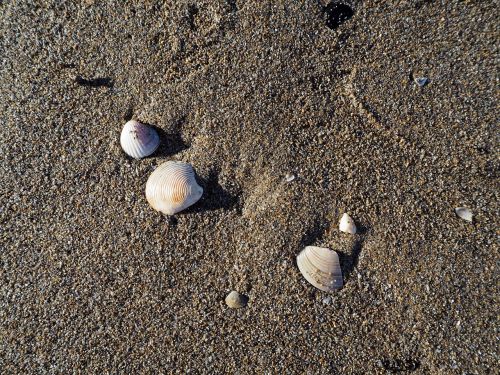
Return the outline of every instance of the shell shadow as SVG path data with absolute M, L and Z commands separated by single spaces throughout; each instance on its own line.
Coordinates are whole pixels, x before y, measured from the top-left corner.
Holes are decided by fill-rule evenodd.
M 196 178 L 199 184 L 203 187 L 204 191 L 200 201 L 182 212 L 187 214 L 192 213 L 196 213 L 209 211 L 213 211 L 221 209 L 225 210 L 229 210 L 236 206 L 240 201 L 240 194 L 231 194 L 220 185 L 218 181 L 219 172 L 215 170 L 211 170 L 207 178 L 203 178 L 197 175 Z
M 365 236 L 364 235 L 368 232 L 368 228 L 364 226 L 358 226 L 357 231 L 356 238 L 349 254 L 339 251 L 337 251 L 340 260 L 342 272 L 344 276 L 345 281 L 349 280 L 352 273 L 357 266 L 359 261 L 359 257 L 365 240 Z
M 160 144 L 158 148 L 151 156 L 162 157 L 167 157 L 178 153 L 188 148 L 189 146 L 182 138 L 180 134 L 176 133 L 167 133 L 162 129 L 154 125 L 149 124 L 145 123 L 147 125 L 155 129 L 159 136 L 160 140 Z
M 308 228 L 308 229 L 302 237 L 300 243 L 300 249 L 302 249 L 306 246 L 313 245 L 320 243 L 324 235 L 328 228 L 328 222 L 322 218 L 315 218 L 313 225 Z
M 312 225 L 308 228 L 301 238 L 299 244 L 298 251 L 302 251 L 306 246 L 312 246 L 320 244 L 328 228 L 328 222 L 322 217 L 317 217 L 314 221 Z M 294 252 L 289 254 L 291 262 L 297 267 L 297 258 L 298 252 Z
M 359 258 L 364 240 L 363 239 L 359 239 L 355 241 L 350 254 L 346 254 L 342 252 L 338 251 L 340 261 L 341 265 L 342 273 L 346 281 L 350 279 L 351 274 L 358 264 Z

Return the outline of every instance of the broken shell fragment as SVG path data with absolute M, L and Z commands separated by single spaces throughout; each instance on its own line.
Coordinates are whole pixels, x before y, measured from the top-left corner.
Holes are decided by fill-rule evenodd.
M 357 230 L 356 226 L 353 219 L 346 213 L 344 213 L 339 223 L 339 230 L 346 233 L 355 234 Z
M 422 87 L 426 85 L 429 81 L 430 80 L 426 77 L 416 77 L 415 80 L 418 86 Z
M 455 212 L 457 215 L 458 216 L 464 220 L 471 222 L 473 221 L 473 215 L 472 211 L 468 208 L 464 207 L 457 207 L 459 208 L 455 208 Z
M 334 251 L 327 248 L 323 248 L 314 246 L 307 246 L 297 257 L 297 264 L 300 271 L 307 281 L 317 288 L 324 291 L 329 292 L 339 289 L 343 286 L 343 279 L 338 254 Z
M 158 148 L 160 141 L 158 133 L 151 127 L 134 120 L 129 120 L 124 126 L 120 138 L 120 144 L 125 153 L 134 158 L 137 159 L 143 158 L 152 154 Z
M 248 302 L 249 298 L 246 296 L 235 291 L 233 291 L 229 293 L 225 299 L 226 304 L 231 308 L 242 308 L 246 306 Z
M 183 210 L 197 202 L 201 197 L 203 193 L 203 188 L 199 186 L 195 178 L 195 174 L 191 165 L 185 162 L 173 161 L 169 161 L 160 165 L 150 176 L 146 184 L 146 198 L 151 207 L 167 215 L 172 215 Z

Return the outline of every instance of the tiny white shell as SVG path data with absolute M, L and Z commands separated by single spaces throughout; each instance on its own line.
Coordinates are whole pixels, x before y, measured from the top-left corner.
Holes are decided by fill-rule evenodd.
M 146 198 L 151 207 L 167 215 L 173 215 L 196 203 L 201 197 L 203 193 L 203 189 L 196 181 L 194 171 L 191 165 L 187 163 L 176 161 L 167 161 L 159 166 L 150 176 L 146 184 Z
M 346 213 L 344 213 L 339 223 L 339 230 L 346 233 L 355 234 L 357 230 L 356 226 L 353 219 Z
M 227 296 L 225 299 L 226 304 L 231 308 L 241 308 L 246 306 L 248 302 L 249 298 L 246 296 L 235 291 L 231 291 Z
M 457 207 L 459 208 L 455 208 L 455 212 L 457 215 L 458 216 L 464 220 L 471 222 L 473 221 L 473 215 L 472 211 L 468 208 L 464 207 Z
M 329 292 L 339 289 L 343 286 L 343 278 L 338 255 L 335 251 L 325 248 L 313 246 L 307 246 L 297 257 L 297 264 L 300 271 L 307 281 L 317 288 L 324 291 Z
M 151 127 L 134 120 L 129 120 L 124 126 L 120 138 L 120 142 L 123 150 L 130 156 L 136 159 L 143 158 L 152 154 L 158 147 L 160 143 L 160 139 L 158 133 Z

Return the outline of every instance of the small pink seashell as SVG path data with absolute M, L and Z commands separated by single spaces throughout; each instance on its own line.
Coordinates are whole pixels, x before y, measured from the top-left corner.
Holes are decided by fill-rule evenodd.
M 143 158 L 152 154 L 158 147 L 160 143 L 159 134 L 151 127 L 134 120 L 130 120 L 125 124 L 121 133 L 120 140 L 121 146 L 125 153 L 134 158 L 137 159 Z

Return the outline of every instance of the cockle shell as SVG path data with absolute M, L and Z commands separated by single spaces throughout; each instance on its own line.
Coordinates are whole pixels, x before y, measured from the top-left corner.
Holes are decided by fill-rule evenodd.
M 156 210 L 168 215 L 173 215 L 196 203 L 201 197 L 203 193 L 203 189 L 196 181 L 194 171 L 191 165 L 187 163 L 178 161 L 167 161 L 159 166 L 150 176 L 146 184 L 146 197 L 149 204 Z
M 300 271 L 307 281 L 317 288 L 324 291 L 329 292 L 339 289 L 343 286 L 343 278 L 338 255 L 335 251 L 325 248 L 313 246 L 307 246 L 297 257 L 297 264 Z
M 464 220 L 471 222 L 473 221 L 473 215 L 472 211 L 468 208 L 464 207 L 457 207 L 456 209 L 455 207 L 455 212 L 457 215 L 458 216 Z
M 160 139 L 158 133 L 151 127 L 134 120 L 129 120 L 124 126 L 120 138 L 120 142 L 123 150 L 130 156 L 136 159 L 143 158 L 152 154 L 158 147 L 160 143 Z
M 343 232 L 351 234 L 355 234 L 357 230 L 356 226 L 353 219 L 346 213 L 344 213 L 339 223 L 339 230 Z

